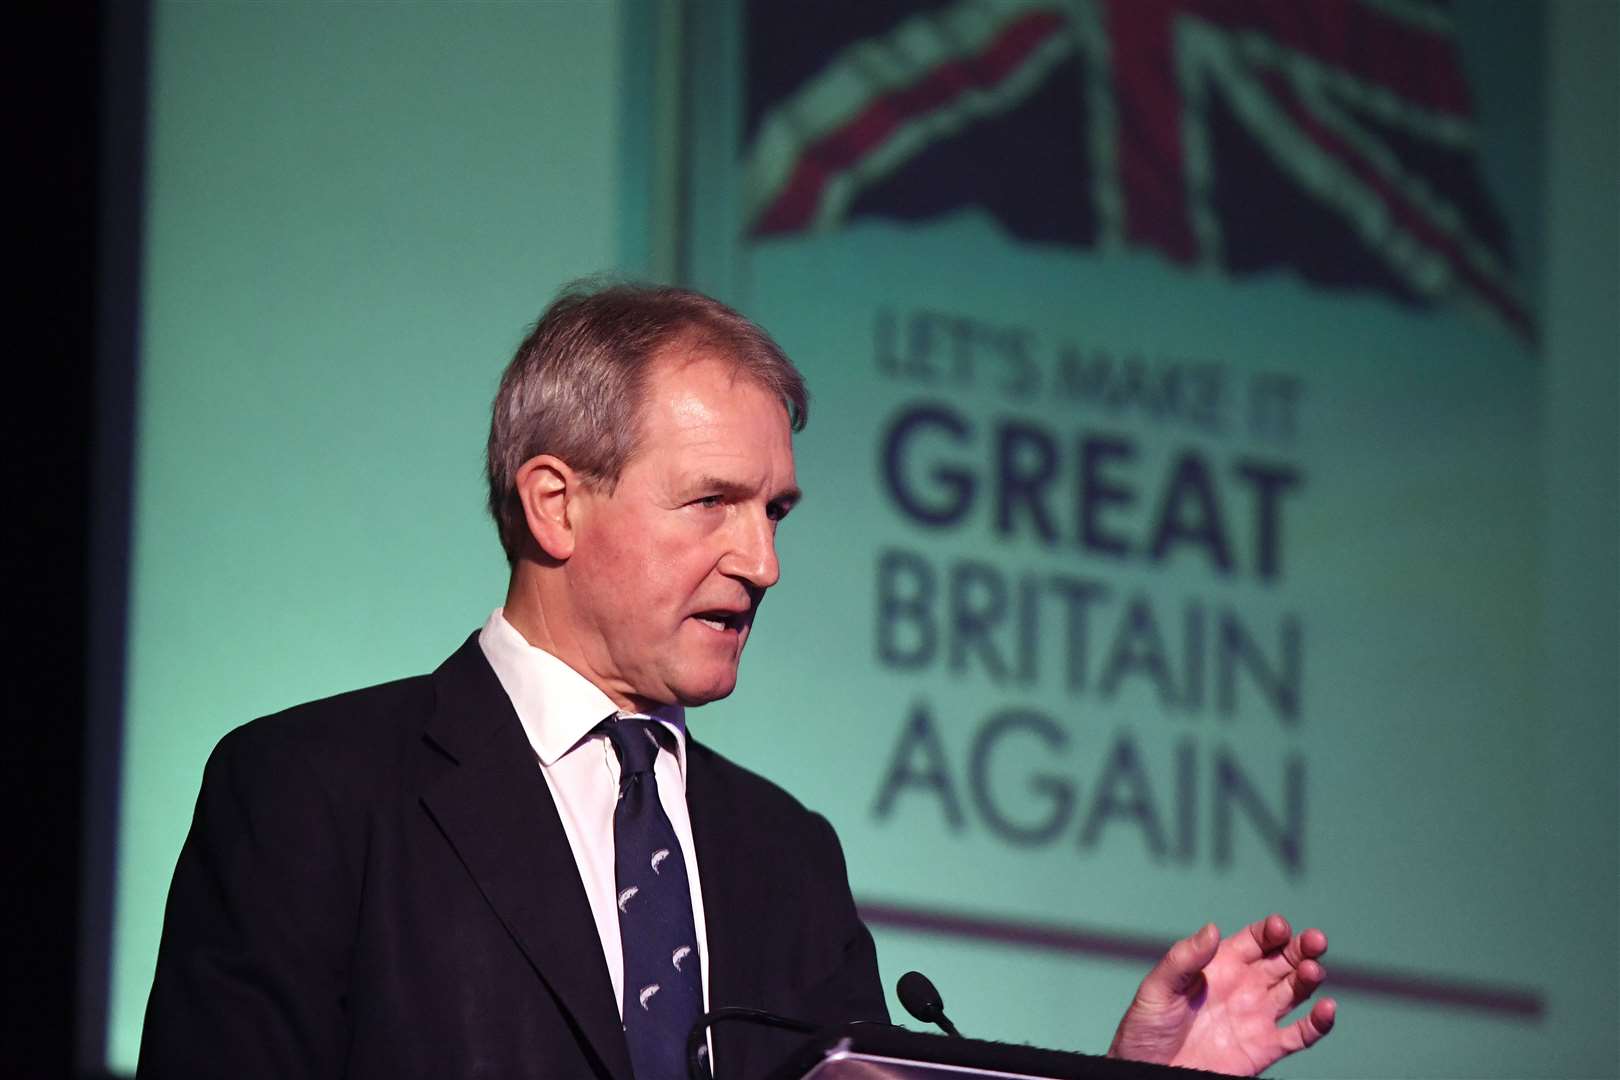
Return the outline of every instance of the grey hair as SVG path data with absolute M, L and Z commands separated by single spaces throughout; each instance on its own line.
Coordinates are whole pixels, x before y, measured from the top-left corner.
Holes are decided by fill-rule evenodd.
M 521 465 L 541 453 L 557 456 L 590 483 L 611 490 L 637 447 L 641 405 L 649 372 L 662 347 L 682 340 L 725 357 L 743 375 L 778 397 L 787 409 L 792 431 L 803 430 L 808 414 L 808 392 L 800 373 L 766 331 L 727 305 L 695 291 L 675 287 L 627 283 L 605 283 L 593 277 L 567 284 L 521 343 L 503 375 L 493 405 L 487 450 L 488 504 L 509 562 L 515 562 L 531 538 L 515 482 Z

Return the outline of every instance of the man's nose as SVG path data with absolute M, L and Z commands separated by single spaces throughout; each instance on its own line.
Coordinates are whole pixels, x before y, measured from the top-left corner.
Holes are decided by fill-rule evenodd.
M 770 588 L 780 579 L 780 568 L 775 548 L 775 523 L 763 512 L 740 514 L 735 523 L 733 541 L 719 568 L 722 573 L 742 580 L 760 589 Z

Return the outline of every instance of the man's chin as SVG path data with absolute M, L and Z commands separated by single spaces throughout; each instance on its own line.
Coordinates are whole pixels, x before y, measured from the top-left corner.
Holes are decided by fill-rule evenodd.
M 734 690 L 738 679 L 734 669 L 728 673 L 717 673 L 712 678 L 687 682 L 672 687 L 676 700 L 684 707 L 695 707 L 728 697 Z

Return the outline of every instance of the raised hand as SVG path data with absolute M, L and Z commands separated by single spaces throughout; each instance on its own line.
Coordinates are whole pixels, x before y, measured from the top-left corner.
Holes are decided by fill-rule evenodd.
M 1275 913 L 1221 940 L 1215 924 L 1208 924 L 1192 936 L 1177 942 L 1145 977 L 1118 1028 L 1109 1052 L 1110 1056 L 1243 1075 L 1256 1075 L 1283 1057 L 1310 1046 L 1333 1028 L 1337 1004 L 1330 998 L 1316 1002 L 1307 1015 L 1280 1027 L 1278 1021 L 1313 994 L 1326 974 L 1318 959 L 1327 951 L 1327 936 L 1315 928 L 1294 936 L 1286 919 Z

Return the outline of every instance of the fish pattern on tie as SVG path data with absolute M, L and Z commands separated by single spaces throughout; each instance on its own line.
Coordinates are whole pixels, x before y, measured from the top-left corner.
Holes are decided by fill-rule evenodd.
M 636 1080 L 686 1080 L 685 1050 L 688 1034 L 702 1012 L 702 981 L 688 877 L 680 845 L 660 802 L 653 767 L 660 746 L 649 718 L 629 715 L 605 722 L 599 729 L 608 737 L 618 755 L 621 768 L 619 796 L 614 815 L 615 872 L 624 968 L 623 1022 Z

